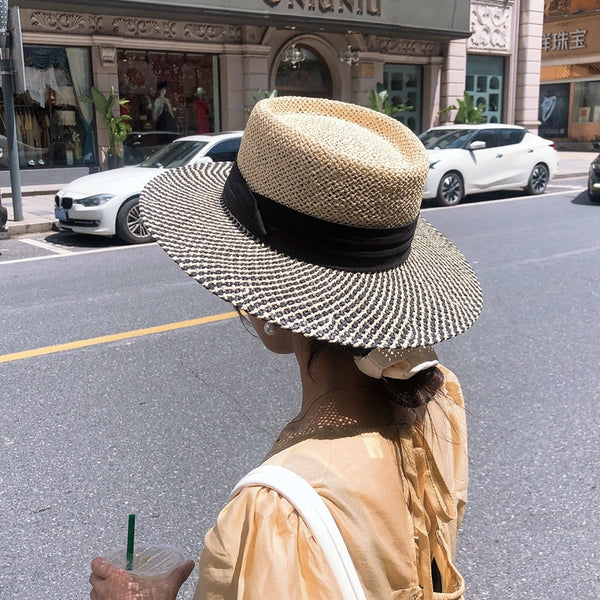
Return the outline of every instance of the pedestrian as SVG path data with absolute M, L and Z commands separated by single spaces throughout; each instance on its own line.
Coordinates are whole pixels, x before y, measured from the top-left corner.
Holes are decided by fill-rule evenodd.
M 418 215 L 429 164 L 427 153 L 416 136 L 396 120 L 366 108 L 340 102 L 291 96 L 260 100 L 251 113 L 236 162 L 232 166 L 217 163 L 169 170 L 149 182 L 140 199 L 143 215 L 159 244 L 190 276 L 246 314 L 264 345 L 275 353 L 296 355 L 303 392 L 298 415 L 283 429 L 264 462 L 292 470 L 317 490 L 337 525 L 358 576 L 362 596 L 370 599 L 453 600 L 463 597 L 464 582 L 454 564 L 457 531 L 463 515 L 467 490 L 467 447 L 463 399 L 457 377 L 439 364 L 433 345 L 465 331 L 478 317 L 482 303 L 478 279 L 460 251 Z M 342 597 L 328 555 L 287 497 L 267 486 L 249 485 L 233 495 L 206 536 L 195 600 L 240 599 L 332 600 Z M 188 562 L 172 573 L 166 585 L 153 588 L 97 558 L 92 562 L 92 600 L 146 598 L 170 600 L 193 566 Z

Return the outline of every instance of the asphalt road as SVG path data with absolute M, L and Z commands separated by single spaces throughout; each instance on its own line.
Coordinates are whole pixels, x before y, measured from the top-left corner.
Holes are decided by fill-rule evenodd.
M 231 312 L 230 307 L 203 290 L 176 267 L 156 245 L 131 248 L 101 240 L 54 234 L 0 240 L 0 590 L 0 600 L 74 600 L 88 597 L 89 561 L 95 554 L 125 545 L 128 512 L 137 514 L 137 541 L 178 544 L 193 559 L 200 554 L 203 538 L 237 479 L 260 461 L 281 428 L 295 413 L 299 393 L 292 359 L 271 355 L 243 328 L 237 317 L 176 328 L 172 324 Z M 600 206 L 587 202 L 581 180 L 559 180 L 542 198 L 496 195 L 448 209 L 426 209 L 423 215 L 462 249 L 479 274 L 486 295 L 483 316 L 470 332 L 439 345 L 441 359 L 461 377 L 469 409 L 471 483 L 469 507 L 458 543 L 458 565 L 467 580 L 468 598 L 537 600 L 592 599 L 600 598 L 598 526 L 598 430 L 600 426 L 598 357 L 600 274 Z M 179 597 L 190 600 L 196 579 L 194 574 Z M 147 330 L 164 324 L 161 333 Z

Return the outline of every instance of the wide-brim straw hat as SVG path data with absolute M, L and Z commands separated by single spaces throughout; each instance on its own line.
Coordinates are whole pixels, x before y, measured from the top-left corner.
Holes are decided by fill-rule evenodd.
M 474 323 L 482 308 L 482 296 L 477 277 L 463 255 L 419 214 L 429 163 L 427 153 L 418 138 L 398 121 L 367 108 L 336 101 L 288 96 L 261 100 L 253 109 L 246 127 L 236 163 L 214 163 L 170 169 L 151 180 L 140 197 L 142 215 L 156 240 L 182 269 L 216 295 L 249 314 L 292 331 L 329 342 L 363 348 L 404 348 L 431 345 L 462 333 Z

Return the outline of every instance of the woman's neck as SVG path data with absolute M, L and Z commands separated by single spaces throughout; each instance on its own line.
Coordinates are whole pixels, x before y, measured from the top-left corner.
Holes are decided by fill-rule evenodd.
M 335 420 L 357 427 L 379 426 L 389 423 L 390 415 L 389 405 L 381 399 L 380 382 L 361 373 L 356 367 L 352 356 L 334 354 L 325 347 L 311 357 L 312 349 L 305 337 L 294 350 L 300 369 L 302 388 L 302 405 L 299 414 L 290 424 L 300 428 L 318 412 L 323 412 L 323 407 L 327 405 L 327 412 Z

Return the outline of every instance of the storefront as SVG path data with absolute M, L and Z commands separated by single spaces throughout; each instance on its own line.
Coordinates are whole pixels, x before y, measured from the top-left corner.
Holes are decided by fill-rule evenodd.
M 193 4 L 175 0 L 109 1 L 83 5 L 74 1 L 15 0 L 20 8 L 24 43 L 28 62 L 28 93 L 17 99 L 17 109 L 31 118 L 32 132 L 20 126 L 20 141 L 43 153 L 44 162 L 25 163 L 24 168 L 104 166 L 109 135 L 86 98 L 92 84 L 107 94 L 112 88 L 129 101 L 125 109 L 136 132 L 169 128 L 183 135 L 198 132 L 243 129 L 250 107 L 268 91 L 330 98 L 369 106 L 369 93 L 379 85 L 387 89 L 393 104 L 404 106 L 396 117 L 417 133 L 439 122 L 439 111 L 459 98 L 471 81 L 475 93 L 483 94 L 491 119 L 512 121 L 520 116 L 514 102 L 505 101 L 510 83 L 516 79 L 516 43 L 499 48 L 487 41 L 467 47 L 468 35 L 489 26 L 473 20 L 473 5 L 467 0 L 421 0 L 417 5 L 389 0 L 199 0 Z M 515 33 L 522 14 L 543 0 L 491 0 L 477 4 L 481 22 L 484 7 L 508 11 Z M 481 73 L 489 74 L 483 91 Z
M 545 22 L 542 43 L 542 60 L 539 105 L 540 132 L 544 135 L 559 140 L 582 143 L 600 140 L 600 35 L 600 13 L 597 8 L 586 13 L 568 16 L 564 18 L 553 18 L 551 13 Z M 565 3 L 560 12 L 568 12 L 578 9 L 578 3 Z

